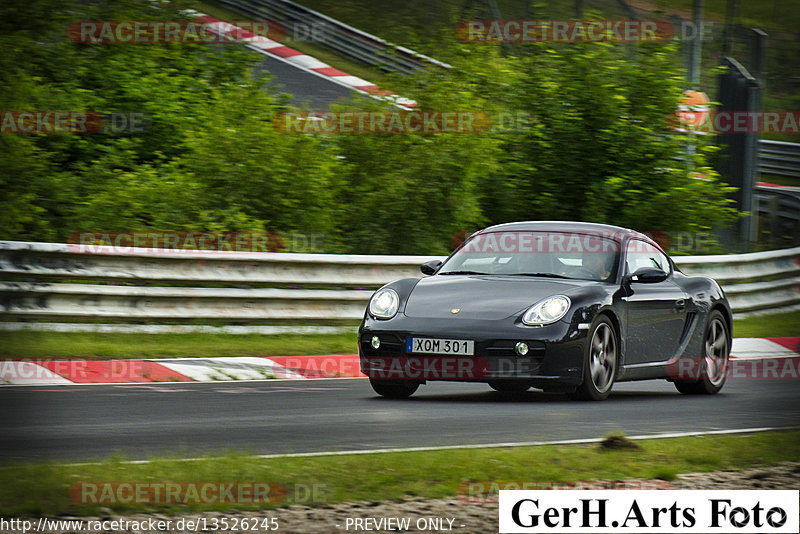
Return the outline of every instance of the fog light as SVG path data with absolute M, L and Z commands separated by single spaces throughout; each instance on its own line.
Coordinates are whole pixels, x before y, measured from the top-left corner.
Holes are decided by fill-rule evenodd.
M 378 336 L 373 336 L 371 339 L 371 345 L 373 349 L 378 349 L 380 346 L 380 340 Z
M 515 350 L 519 356 L 524 356 L 528 353 L 529 349 L 528 345 L 524 342 L 517 342 L 515 346 Z

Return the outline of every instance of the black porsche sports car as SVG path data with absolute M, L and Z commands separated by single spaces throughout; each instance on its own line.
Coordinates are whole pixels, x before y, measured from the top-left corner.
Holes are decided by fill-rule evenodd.
M 390 398 L 406 398 L 429 380 L 484 382 L 498 391 L 523 391 L 533 386 L 548 391 L 564 391 L 579 399 L 605 400 L 615 382 L 648 379 L 670 379 L 682 394 L 709 394 L 718 392 L 725 382 L 732 339 L 732 319 L 729 304 L 720 286 L 708 277 L 683 275 L 657 243 L 642 233 L 614 226 L 571 222 L 519 222 L 492 226 L 474 234 L 444 261 L 432 260 L 420 266 L 425 278 L 400 279 L 378 289 L 371 298 L 359 331 L 360 367 L 377 393 Z

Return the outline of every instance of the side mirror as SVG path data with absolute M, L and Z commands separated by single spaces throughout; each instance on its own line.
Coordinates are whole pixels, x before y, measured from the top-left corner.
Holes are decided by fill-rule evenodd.
M 647 267 L 643 267 L 639 269 L 629 277 L 631 282 L 648 283 L 656 283 L 664 281 L 668 277 L 668 273 L 656 268 Z
M 430 260 L 423 263 L 420 267 L 421 272 L 426 275 L 433 275 L 443 263 L 441 260 Z

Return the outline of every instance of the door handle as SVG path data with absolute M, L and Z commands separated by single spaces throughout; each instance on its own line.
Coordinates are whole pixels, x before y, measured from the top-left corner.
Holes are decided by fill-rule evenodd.
M 675 308 L 679 311 L 684 311 L 685 309 L 685 299 L 679 299 L 675 301 Z

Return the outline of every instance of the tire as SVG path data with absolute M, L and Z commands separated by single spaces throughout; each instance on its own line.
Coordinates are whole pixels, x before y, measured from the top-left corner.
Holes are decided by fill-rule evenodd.
M 381 396 L 392 399 L 404 399 L 410 397 L 418 388 L 420 384 L 417 382 L 404 382 L 370 379 L 370 383 L 374 391 Z
M 489 381 L 488 385 L 496 391 L 506 393 L 521 393 L 527 391 L 530 387 L 530 385 L 524 382 L 516 381 L 509 381 L 500 380 L 496 381 Z
M 700 357 L 703 367 L 697 380 L 675 380 L 674 384 L 679 393 L 696 395 L 703 394 L 715 394 L 721 390 L 726 380 L 732 340 L 728 326 L 723 316 L 717 309 L 709 314 L 704 330 L 702 353 Z
M 618 358 L 618 337 L 614 326 L 606 316 L 600 316 L 594 323 L 588 334 L 584 358 L 583 373 L 583 382 L 570 396 L 577 400 L 588 400 L 597 401 L 606 399 L 609 395 L 615 380 Z

